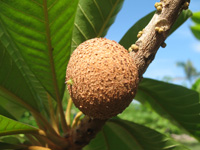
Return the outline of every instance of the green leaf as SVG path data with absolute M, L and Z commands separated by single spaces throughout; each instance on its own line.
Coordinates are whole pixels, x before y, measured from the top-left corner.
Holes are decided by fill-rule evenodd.
M 192 89 L 200 93 L 200 78 L 198 79 L 197 79 L 195 83 L 192 85 Z
M 193 14 L 192 13 L 189 9 L 187 10 L 183 10 L 182 12 L 177 19 L 172 27 L 170 31 L 170 35 L 171 34 L 177 29 L 179 28 L 177 27 L 180 27 L 188 18 L 192 17 Z
M 200 24 L 200 11 L 198 12 L 194 12 L 192 18 L 192 22 L 193 20 L 196 24 Z
M 8 49 L 16 63 L 16 61 L 23 58 L 25 62 L 22 62 L 28 65 L 34 75 L 40 82 L 43 86 L 50 94 L 54 99 L 61 99 L 64 91 L 65 85 L 64 83 L 65 79 L 65 72 L 70 53 L 71 44 L 72 32 L 74 21 L 75 14 L 77 6 L 78 0 L 48 0 L 38 1 L 28 0 L 24 1 L 8 0 L 0 0 L 0 18 L 1 24 L 0 28 L 2 32 L 6 34 L 6 38 L 8 43 L 12 43 L 12 48 Z M 19 67 L 24 64 L 19 64 L 18 68 Z M 5 39 L 1 38 L 2 42 Z M 18 57 L 20 53 L 20 59 Z
M 21 143 L 19 139 L 16 135 L 10 135 L 8 136 L 2 136 L 0 139 L 2 142 L 13 144 L 20 144 Z
M 27 111 L 24 107 L 19 104 L 13 103 L 14 100 L 10 100 L 6 99 L 3 97 L 1 95 L 5 95 L 6 94 L 1 94 L 1 92 L 0 90 L 0 107 L 4 108 L 2 109 L 6 111 L 14 117 L 14 118 L 11 118 L 14 119 L 15 117 L 16 120 L 20 119 L 22 115 L 23 115 L 25 111 Z M 0 113 L 0 114 L 10 118 L 12 117 L 10 117 L 2 113 Z M 17 110 L 18 111 L 13 111 L 13 110 Z
M 138 150 L 188 150 L 188 149 L 182 146 L 171 139 L 160 133 L 144 126 L 131 122 L 123 120 L 117 119 L 113 119 L 108 121 L 101 131 L 94 140 L 91 141 L 89 145 L 84 148 L 84 150 L 107 150 L 105 149 L 114 150 L 133 150 L 131 149 Z
M 153 16 L 155 12 L 155 11 L 152 12 L 142 18 L 131 27 L 122 38 L 119 43 L 125 47 L 127 49 L 134 43 L 136 42 L 138 38 L 137 37 L 138 32 L 143 30 L 144 27 L 145 29 L 145 27 L 149 22 Z M 172 33 L 180 26 L 190 17 L 192 16 L 192 12 L 189 10 L 184 10 L 178 18 L 174 24 L 171 29 L 170 34 Z
M 78 6 L 77 12 L 75 20 L 73 33 L 72 44 L 72 51 L 81 43 L 85 41 L 86 40 L 96 37 L 104 37 L 106 34 L 109 28 L 112 24 L 114 21 L 117 14 L 120 10 L 124 1 L 125 0 L 80 0 Z
M 196 24 L 196 25 L 190 27 L 192 32 L 196 38 L 200 40 L 200 24 Z
M 1 73 L 0 80 L 0 105 L 3 109 L 11 114 L 15 119 L 19 119 L 21 116 L 25 111 L 25 109 L 29 109 L 29 111 L 36 110 L 41 113 L 46 115 L 46 113 L 44 112 L 47 107 L 47 95 L 45 91 L 27 67 L 26 65 L 23 61 L 23 59 L 18 58 L 13 60 L 12 54 L 8 53 L 8 49 L 12 50 L 12 44 L 7 43 L 6 38 L 6 37 L 0 30 L 0 38 L 4 39 L 3 43 L 7 46 L 6 47 L 0 42 L 0 75 Z M 19 68 L 17 64 L 21 61 L 21 68 L 20 66 Z M 14 110 L 19 110 L 16 112 L 12 110 Z M 2 114 L 3 115 L 7 116 L 8 115 Z M 17 62 L 14 61 L 16 60 Z
M 128 49 L 132 44 L 136 42 L 138 38 L 137 37 L 138 32 L 143 30 L 145 27 L 149 22 L 153 16 L 155 12 L 155 11 L 152 12 L 142 18 L 133 25 L 126 33 L 122 38 L 119 43 L 120 44 L 124 46 L 124 48 Z
M 1 48 L 0 55 L 0 72 L 1 76 L 0 77 L 0 95 L 1 101 L 5 101 L 8 100 L 13 102 L 14 103 L 18 102 L 19 103 L 23 106 L 24 106 L 24 103 L 23 102 L 19 102 L 18 99 L 22 99 L 22 101 L 23 101 L 34 108 L 39 111 L 39 106 L 31 90 L 32 90 L 30 86 L 26 81 L 25 76 L 17 66 L 10 55 L 6 50 L 6 49 L 0 41 L 0 50 Z
M 10 135 L 14 134 L 27 133 L 35 133 L 39 130 L 38 129 L 29 125 L 21 123 L 22 122 L 18 122 L 14 120 L 8 118 L 1 115 L 0 116 L 0 125 L 1 123 L 0 130 L 0 136 Z
M 139 103 L 132 102 L 123 112 L 124 113 L 119 114 L 118 117 L 125 120 L 132 121 L 136 123 L 144 125 L 159 132 L 167 135 L 171 135 L 171 133 L 176 134 L 181 134 L 184 132 L 179 127 L 171 123 L 170 120 L 167 119 L 161 116 L 150 108 L 151 107 L 148 107 Z
M 12 117 L 12 114 L 11 114 L 5 109 L 0 105 L 0 115 L 2 115 L 15 120 L 16 119 L 13 115 Z
M 199 93 L 193 90 L 191 90 L 181 86 L 167 83 L 150 79 L 143 79 L 141 83 L 139 84 L 139 88 L 137 93 L 135 99 L 145 101 L 149 103 L 153 109 L 154 109 L 163 116 L 167 117 L 170 121 L 174 122 L 197 138 L 198 139 L 200 139 L 200 108 Z
M 193 13 L 192 19 L 194 22 L 196 24 L 190 27 L 192 32 L 196 38 L 200 40 L 200 12 L 195 12 L 196 13 Z

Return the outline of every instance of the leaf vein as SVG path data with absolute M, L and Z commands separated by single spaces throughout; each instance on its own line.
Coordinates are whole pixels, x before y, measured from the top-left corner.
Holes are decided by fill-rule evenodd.
M 113 7 L 113 3 L 112 0 L 109 0 L 110 3 Z
M 63 53 L 63 49 L 64 49 L 70 45 L 66 44 L 64 46 L 57 50 L 56 56 L 55 54 L 54 57 L 58 56 L 62 51 Z M 65 59 L 67 58 L 61 57 Z M 61 39 L 61 41 L 62 41 L 62 40 Z M 61 61 L 61 60 L 60 59 L 60 61 Z
M 102 26 L 97 36 L 98 37 L 102 36 L 102 34 L 105 28 L 108 23 L 108 22 L 113 14 L 114 11 L 117 6 L 117 5 L 119 2 L 119 0 L 117 0 L 115 4 L 113 5 L 111 6 L 113 6 L 110 12 Z
M 8 127 L 9 123 L 9 121 L 8 119 L 7 124 L 4 129 L 6 131 Z
M 72 44 L 71 52 L 71 54 L 76 47 L 77 49 L 78 44 L 72 37 L 72 42 L 75 44 Z
M 104 23 L 105 19 L 101 10 L 100 7 L 96 1 L 97 0 L 93 0 L 93 1 L 95 4 L 98 10 L 101 17 Z
M 2 15 L 14 23 L 26 28 L 36 32 L 44 35 L 44 33 L 39 31 L 35 29 L 20 23 L 18 21 L 14 20 L 11 18 L 10 18 L 4 14 L 2 14 Z
M 71 2 L 62 12 L 61 11 L 57 17 L 54 18 L 56 19 L 54 19 L 50 22 L 49 23 L 49 27 L 60 17 L 66 12 L 64 11 L 67 11 L 69 7 L 73 4 L 73 1 L 71 1 Z
M 147 94 L 147 95 L 153 99 L 155 103 L 159 105 L 162 109 L 162 110 L 166 112 L 166 114 L 168 114 L 171 118 L 177 122 L 178 122 L 179 125 L 184 128 L 184 126 L 176 119 L 175 118 L 173 115 L 174 114 L 170 114 L 172 113 L 168 111 L 167 110 L 162 104 L 157 101 L 155 97 L 151 94 L 150 93 L 149 91 L 144 88 L 141 88 L 140 86 L 140 90 Z
M 33 42 L 37 42 L 41 44 L 42 44 L 46 43 L 44 41 L 40 41 L 32 37 L 22 34 L 16 32 L 12 29 L 10 29 L 12 32 L 18 36 L 19 37 L 17 38 L 22 37 L 26 39 L 31 40 Z M 33 34 L 34 34 L 34 33 L 33 32 Z M 21 39 L 21 41 L 22 41 L 22 40 Z
M 109 150 L 109 147 L 108 140 L 105 133 L 104 129 L 103 127 L 102 132 L 106 146 L 107 150 Z
M 49 11 L 58 1 L 59 0 L 55 0 L 47 9 Z
M 79 3 L 78 5 L 82 13 L 85 17 L 91 26 L 96 35 L 97 35 L 97 32 L 94 25 L 88 17 L 83 9 Z
M 31 1 L 41 7 L 43 7 L 42 4 L 39 3 L 34 0 L 31 0 Z
M 24 12 L 18 9 L 11 6 L 4 2 L 0 1 L 3 3 L 5 4 L 3 5 L 5 5 L 11 9 L 12 9 L 27 16 L 31 17 L 43 23 L 44 23 L 44 21 L 37 17 L 29 14 L 27 14 Z
M 121 128 L 134 139 L 136 143 L 140 148 L 144 150 L 144 148 L 142 144 L 140 143 L 141 142 L 136 139 L 138 138 L 135 138 L 135 136 L 127 130 L 128 129 L 118 123 L 117 123 L 114 121 L 112 120 L 109 122 L 114 123 L 115 122 L 115 124 L 115 125 L 120 127 Z M 112 129 L 111 127 L 110 129 Z M 119 138 L 121 138 L 120 136 Z M 127 125 L 127 124 L 126 123 L 126 125 Z
M 74 24 L 75 26 L 83 36 L 85 39 L 86 40 L 90 39 L 84 34 L 84 33 L 78 25 L 79 24 L 74 23 L 76 24 Z
M 33 51 L 35 51 L 42 53 L 45 51 L 41 49 L 37 49 L 38 48 L 32 47 L 28 43 L 22 43 L 21 41 L 15 42 L 21 44 L 22 46 L 24 46 L 33 50 Z M 42 51 L 43 51 L 43 52 Z
M 68 23 L 63 23 L 62 26 L 60 26 L 56 32 L 53 32 L 55 33 L 51 35 L 52 41 L 54 39 L 55 35 L 59 33 L 59 31 L 63 29 L 63 26 L 64 28 L 67 24 Z M 73 16 L 70 16 L 69 20 L 68 20 L 69 22 L 72 18 L 73 20 Z

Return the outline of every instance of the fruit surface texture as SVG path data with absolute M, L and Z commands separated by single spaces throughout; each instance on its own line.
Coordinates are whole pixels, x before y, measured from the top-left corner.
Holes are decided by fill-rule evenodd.
M 138 72 L 133 60 L 126 49 L 115 41 L 112 41 L 105 38 L 95 38 L 86 41 L 81 44 L 75 49 L 70 58 L 67 68 L 66 76 L 66 80 L 72 80 L 73 84 L 68 86 L 69 93 L 76 107 L 77 107 L 86 115 L 92 118 L 103 119 L 107 119 L 117 115 L 123 111 L 130 103 L 134 97 L 136 92 L 138 82 L 139 82 L 138 76 Z

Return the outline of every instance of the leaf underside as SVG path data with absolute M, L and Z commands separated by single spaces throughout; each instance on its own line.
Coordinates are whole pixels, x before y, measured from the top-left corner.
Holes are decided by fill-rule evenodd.
M 109 149 L 116 150 L 114 149 L 133 150 L 131 149 L 138 150 L 188 150 L 188 149 L 175 142 L 171 139 L 160 133 L 144 126 L 127 121 L 123 120 L 115 119 L 111 119 L 113 120 L 108 121 L 101 131 L 94 140 L 92 140 L 90 144 L 83 149 L 86 150 L 104 150 Z
M 13 134 L 28 133 L 35 133 L 38 129 L 33 127 L 29 125 L 24 124 L 20 122 L 18 122 L 14 120 L 8 118 L 1 115 L 0 116 L 0 136 L 10 135 Z
M 17 66 L 8 52 L 1 42 L 0 43 L 0 50 L 1 48 L 0 55 L 0 75 L 1 73 L 0 80 L 0 89 L 1 101 L 6 101 L 8 100 L 14 102 L 12 103 L 16 103 L 18 101 L 15 99 L 23 99 L 25 102 L 26 103 L 34 108 L 39 111 L 39 107 L 38 104 L 34 98 L 34 96 L 32 92 L 31 93 L 31 88 L 27 82 L 23 82 L 26 81 L 24 75 Z M 9 43 L 7 46 L 9 47 Z
M 65 79 L 65 72 L 70 53 L 72 32 L 76 8 L 78 0 L 45 0 L 39 1 L 27 0 L 22 2 L 14 0 L 0 0 L 0 14 L 1 24 L 0 28 L 2 32 L 6 34 L 6 36 L 8 43 L 12 43 L 12 48 L 8 49 L 10 54 L 14 53 L 12 56 L 17 63 L 18 59 L 19 53 L 24 61 L 23 63 L 27 64 L 32 72 L 36 77 L 40 83 L 49 93 L 54 99 L 61 99 L 64 91 L 65 85 L 64 83 Z M 17 67 L 21 67 L 22 63 Z M 5 40 L 2 37 L 1 40 Z
M 162 116 L 167 118 L 173 122 L 177 124 L 198 139 L 200 139 L 200 102 L 199 93 L 193 90 L 191 90 L 181 86 L 167 83 L 150 79 L 148 79 L 144 78 L 140 84 L 135 99 L 140 100 L 141 100 L 150 104 L 152 108 L 158 112 Z
M 109 28 L 115 20 L 117 14 L 120 10 L 124 1 L 125 0 L 80 0 L 78 6 L 74 27 L 72 41 L 72 51 L 81 43 L 89 39 L 97 37 L 104 37 L 106 34 Z
M 15 120 L 15 117 L 11 114 L 9 113 L 11 112 L 9 112 L 0 105 L 0 115 L 2 115 Z

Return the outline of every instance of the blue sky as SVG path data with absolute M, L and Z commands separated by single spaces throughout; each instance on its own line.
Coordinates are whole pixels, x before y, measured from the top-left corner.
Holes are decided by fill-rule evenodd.
M 179 77 L 184 77 L 184 73 L 182 69 L 176 66 L 176 62 L 181 61 L 185 62 L 190 59 L 199 72 L 200 70 L 200 41 L 195 38 L 192 34 L 189 27 L 193 24 L 190 19 L 183 25 L 174 33 L 166 40 L 167 46 L 166 48 L 160 48 L 153 62 L 152 62 L 144 75 L 146 77 L 155 79 L 162 80 L 164 76 L 169 76 L 174 78 Z M 114 23 L 109 30 L 106 36 L 108 39 L 113 40 L 119 42 L 120 40 L 129 28 L 142 17 L 154 10 L 155 10 L 154 6 L 155 0 L 125 0 L 122 9 L 119 13 Z M 192 0 L 189 7 L 193 12 L 200 11 L 200 0 Z M 179 84 L 183 84 L 186 82 L 181 80 L 182 81 L 176 81 L 173 83 Z

